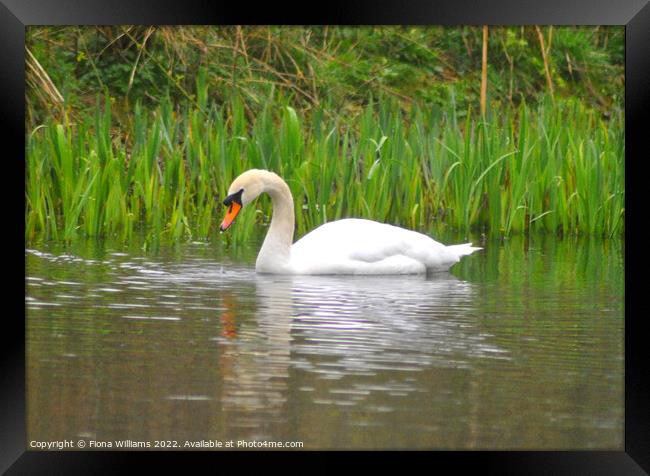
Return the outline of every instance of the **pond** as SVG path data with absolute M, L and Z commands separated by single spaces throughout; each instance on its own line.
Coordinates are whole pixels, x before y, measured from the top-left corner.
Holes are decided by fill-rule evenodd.
M 256 275 L 253 267 L 259 243 L 227 249 L 218 243 L 193 242 L 152 251 L 97 242 L 43 243 L 26 248 L 27 441 L 85 440 L 143 447 L 211 447 L 228 442 L 301 442 L 303 449 L 623 449 L 624 439 L 624 241 L 533 236 L 483 242 L 484 250 L 465 258 L 448 273 L 409 277 L 281 276 Z M 463 242 L 466 237 L 449 235 L 440 242 Z

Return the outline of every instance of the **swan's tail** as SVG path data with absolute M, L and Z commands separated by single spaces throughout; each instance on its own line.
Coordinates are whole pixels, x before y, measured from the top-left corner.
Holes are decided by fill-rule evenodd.
M 460 259 L 460 257 L 472 254 L 474 252 L 483 249 L 480 247 L 473 247 L 471 243 L 464 243 L 466 244 L 451 245 L 446 247 L 447 251 L 448 250 Z

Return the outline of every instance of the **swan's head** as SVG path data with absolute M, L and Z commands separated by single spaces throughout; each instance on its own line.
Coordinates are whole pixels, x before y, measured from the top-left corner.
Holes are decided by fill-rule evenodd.
M 241 210 L 243 206 L 255 199 L 263 192 L 265 186 L 264 175 L 270 172 L 255 169 L 251 169 L 238 176 L 232 183 L 229 188 L 227 197 L 223 201 L 224 205 L 228 207 L 226 215 L 220 227 L 220 231 L 224 231 L 230 227 Z

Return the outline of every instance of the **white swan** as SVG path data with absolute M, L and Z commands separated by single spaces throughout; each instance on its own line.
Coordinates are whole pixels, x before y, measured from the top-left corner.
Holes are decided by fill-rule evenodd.
M 343 219 L 323 224 L 293 244 L 294 222 L 294 209 L 293 198 L 287 184 L 275 173 L 264 170 L 251 169 L 243 173 L 234 180 L 223 203 L 229 208 L 220 228 L 222 232 L 229 228 L 244 205 L 252 201 L 265 191 L 271 196 L 273 208 L 271 224 L 256 261 L 256 272 L 261 273 L 288 274 L 416 274 L 447 270 L 461 258 L 481 248 L 472 247 L 471 243 L 446 246 L 421 233 L 364 219 Z

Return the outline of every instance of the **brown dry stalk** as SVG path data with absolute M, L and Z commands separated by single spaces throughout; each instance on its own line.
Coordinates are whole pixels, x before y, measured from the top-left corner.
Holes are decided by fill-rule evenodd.
M 480 98 L 480 107 L 482 116 L 485 116 L 486 112 L 487 81 L 487 59 L 488 37 L 488 26 L 484 24 L 483 29 L 482 59 L 481 89 Z
M 138 64 L 147 42 L 149 38 L 154 32 L 155 29 L 152 25 L 147 31 L 143 40 L 142 44 L 139 49 L 137 56 L 130 75 L 127 89 L 126 93 L 127 97 L 133 85 Z
M 283 73 L 262 60 L 250 55 L 249 59 L 253 62 L 261 66 L 263 70 L 279 78 L 284 86 L 288 88 L 293 89 L 305 97 L 313 104 L 318 104 L 318 100 L 301 88 L 294 82 L 287 79 L 287 76 L 296 76 L 289 73 Z M 237 44 L 233 46 L 225 44 L 213 43 L 209 46 L 214 47 L 229 49 L 233 50 L 233 56 L 241 52 Z M 277 50 L 278 55 L 280 60 L 282 60 L 281 52 Z
M 29 71 L 33 74 L 35 85 L 38 84 L 54 104 L 58 104 L 63 103 L 64 99 L 63 97 L 56 87 L 47 73 L 40 64 L 36 58 L 26 46 L 27 59 L 26 63 Z
M 543 35 L 539 26 L 535 25 L 535 27 L 538 37 L 540 43 L 540 47 L 542 55 L 547 83 L 551 96 L 552 100 L 554 100 L 554 90 L 548 61 L 546 48 L 545 48 Z

